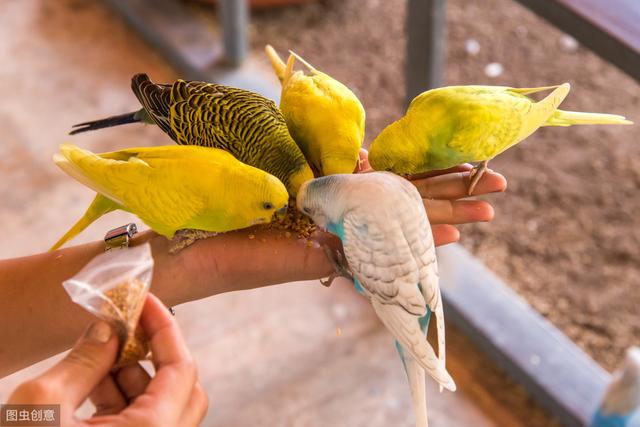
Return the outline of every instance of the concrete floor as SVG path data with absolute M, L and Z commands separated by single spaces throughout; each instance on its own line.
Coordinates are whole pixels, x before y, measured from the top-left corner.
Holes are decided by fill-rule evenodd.
M 366 300 L 358 296 L 345 282 L 326 290 L 315 282 L 223 295 L 177 308 L 177 318 L 198 363 L 202 382 L 210 397 L 211 407 L 203 426 L 409 426 L 414 423 L 406 380 L 389 335 L 375 317 Z M 0 257 L 11 257 L 46 250 L 84 210 L 93 194 L 58 170 L 50 160 L 59 144 L 70 139 L 66 134 L 73 123 L 136 109 L 137 102 L 129 89 L 129 79 L 135 72 L 146 71 L 157 81 L 168 81 L 177 77 L 173 71 L 99 2 L 64 0 L 53 2 L 12 0 L 0 4 L 0 92 L 4 96 L 0 108 L 0 199 L 0 223 L 4 225 Z M 497 401 L 477 382 L 484 375 L 465 359 L 476 350 L 450 328 L 448 336 L 450 370 L 458 382 L 459 392 L 438 394 L 434 381 L 428 381 L 430 417 L 434 426 L 517 426 L 528 422 L 511 417 L 507 403 Z M 132 126 L 74 137 L 72 141 L 91 150 L 104 151 L 127 147 L 171 143 L 157 128 Z M 0 402 L 5 400 L 12 389 L 23 380 L 43 370 L 58 358 L 52 358 L 0 381 Z M 107 229 L 128 221 L 126 214 L 112 214 L 90 227 L 75 242 L 99 239 Z M 2 326 L 18 327 L 4 320 Z

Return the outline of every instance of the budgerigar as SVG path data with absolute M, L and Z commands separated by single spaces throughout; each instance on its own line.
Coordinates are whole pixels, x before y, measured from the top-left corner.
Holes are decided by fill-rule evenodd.
M 486 168 L 488 161 L 526 138 L 542 126 L 567 126 L 583 124 L 633 124 L 622 116 L 605 114 L 564 111 L 557 108 L 570 91 L 570 85 L 566 83 L 558 86 L 531 88 L 516 88 L 492 86 L 461 86 L 445 87 L 426 91 L 413 99 L 405 116 L 385 128 L 372 144 L 369 153 L 369 162 L 374 169 L 390 171 L 400 174 L 413 174 L 452 167 L 465 162 L 481 162 L 472 172 L 469 190 L 470 195 Z M 552 89 L 551 93 L 538 103 L 526 95 Z
M 359 160 L 359 152 L 364 138 L 365 120 L 365 110 L 356 96 L 348 87 L 326 74 L 316 69 L 296 54 L 291 51 L 286 65 L 271 46 L 267 45 L 265 50 L 282 85 L 280 106 L 292 137 L 300 147 L 308 160 L 320 175 L 327 175 L 353 172 Z M 309 74 L 293 70 L 294 64 L 296 58 L 309 69 Z
M 445 341 L 443 311 L 434 243 L 430 227 L 421 196 L 413 185 L 401 177 L 384 171 L 362 174 L 339 174 L 318 178 L 303 184 L 297 197 L 297 208 L 312 218 L 316 224 L 337 235 L 342 241 L 346 260 L 353 274 L 356 289 L 368 297 L 376 313 L 396 339 L 409 381 L 418 427 L 427 426 L 425 391 L 425 370 L 443 387 L 455 391 L 455 384 L 445 367 Z M 437 317 L 438 357 L 426 339 L 426 330 L 431 312 Z
M 144 108 L 134 112 L 99 120 L 78 124 L 71 134 L 129 123 L 140 122 L 156 124 L 178 144 L 203 146 L 224 149 L 246 164 L 259 168 L 279 178 L 294 197 L 303 181 L 313 178 L 313 174 L 302 152 L 291 137 L 283 116 L 276 104 L 272 101 L 256 93 L 223 85 L 203 82 L 178 80 L 172 84 L 154 84 L 145 73 L 132 77 L 132 90 Z
M 269 222 L 276 211 L 283 213 L 287 210 L 288 195 L 285 187 L 277 178 L 261 170 L 244 164 L 225 151 L 200 147 L 164 146 L 128 149 L 104 154 L 96 154 L 71 145 L 63 145 L 53 159 L 59 167 L 72 177 L 98 193 L 84 215 L 50 250 L 56 249 L 75 236 L 102 215 L 117 209 L 125 210 L 136 215 L 153 230 L 171 239 L 177 230 L 192 229 L 213 232 L 221 232 L 248 227 L 254 224 Z
M 592 421 L 591 427 L 640 427 L 640 347 L 631 347 L 627 352 L 623 366 L 614 374 L 611 382 L 606 391 L 601 404 Z

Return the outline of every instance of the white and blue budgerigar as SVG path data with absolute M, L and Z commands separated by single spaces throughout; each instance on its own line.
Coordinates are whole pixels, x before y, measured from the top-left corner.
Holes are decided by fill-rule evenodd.
M 613 374 L 612 380 L 605 392 L 602 402 L 592 420 L 591 427 L 640 427 L 640 347 L 633 347 L 628 349 L 623 365 L 618 371 Z
M 342 241 L 346 260 L 353 274 L 354 285 L 358 291 L 368 297 L 377 315 L 394 336 L 408 377 L 418 427 L 428 426 L 426 403 L 425 371 L 443 387 L 453 391 L 457 387 L 445 367 L 445 343 L 443 311 L 433 236 L 421 196 L 413 185 L 401 177 L 385 172 L 346 175 L 336 174 L 308 181 L 302 185 L 297 196 L 297 208 L 313 219 L 316 224 L 337 235 Z M 426 338 L 426 330 L 432 311 L 437 319 L 438 357 Z

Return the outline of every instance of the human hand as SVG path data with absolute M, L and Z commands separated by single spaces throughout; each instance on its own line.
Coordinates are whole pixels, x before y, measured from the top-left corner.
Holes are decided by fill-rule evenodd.
M 341 250 L 340 240 L 332 234 L 319 230 L 308 240 L 297 238 L 294 234 L 287 236 L 282 232 L 258 227 L 220 234 L 212 238 L 199 241 L 175 255 L 169 256 L 175 267 L 168 273 L 154 270 L 154 287 L 164 289 L 171 296 L 170 303 L 175 304 L 206 297 L 219 293 L 303 280 L 326 278 L 334 272 L 333 265 L 327 258 L 324 245 L 334 250 Z M 451 169 L 425 174 L 411 180 L 422 196 L 431 225 L 436 246 L 456 242 L 460 236 L 455 224 L 490 221 L 495 213 L 488 202 L 476 200 L 462 200 L 467 198 L 468 178 L 472 165 L 464 164 Z M 474 189 L 474 196 L 504 191 L 506 187 L 506 180 L 502 175 L 488 170 Z M 169 244 L 166 239 L 156 236 L 154 258 L 167 257 Z M 370 171 L 365 150 L 362 150 L 358 172 Z M 180 286 L 176 282 L 176 277 L 180 278 Z
M 487 222 L 492 220 L 494 216 L 494 210 L 490 203 L 480 200 L 464 200 L 470 197 L 506 191 L 507 181 L 501 174 L 488 170 L 475 187 L 472 196 L 467 195 L 470 171 L 474 168 L 469 164 L 463 164 L 447 170 L 437 171 L 417 177 L 410 177 L 411 182 L 415 185 L 422 197 L 432 229 L 436 246 L 452 243 L 459 240 L 460 234 L 455 225 L 478 222 Z
M 413 176 L 408 179 L 415 185 L 422 197 L 432 229 L 435 243 L 438 246 L 458 241 L 460 237 L 459 231 L 455 228 L 454 224 L 460 224 L 478 222 L 487 222 L 493 219 L 494 211 L 491 205 L 485 201 L 473 200 L 461 200 L 470 197 L 467 193 L 470 172 L 474 166 L 468 164 L 463 164 L 452 168 Z M 506 179 L 500 174 L 488 170 L 479 182 L 473 192 L 473 196 L 505 191 L 507 186 Z M 360 160 L 355 173 L 364 173 L 373 171 L 368 162 L 368 152 L 364 149 L 360 150 Z
M 207 398 L 197 380 L 195 366 L 175 321 L 166 308 L 156 297 L 149 295 L 145 303 L 140 322 L 149 339 L 156 373 L 152 379 L 139 364 L 126 367 L 113 374 L 109 372 L 115 362 L 118 345 L 117 338 L 108 324 L 100 321 L 91 325 L 66 357 L 43 374 L 20 385 L 9 398 L 9 404 L 61 404 L 60 426 L 87 426 L 134 427 L 178 425 L 183 426 L 197 426 L 205 415 L 208 404 Z M 88 420 L 79 420 L 74 416 L 75 410 L 89 397 L 96 406 L 96 414 Z

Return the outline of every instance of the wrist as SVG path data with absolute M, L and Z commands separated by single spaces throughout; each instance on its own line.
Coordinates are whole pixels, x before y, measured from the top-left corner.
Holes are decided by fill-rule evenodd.
M 150 230 L 139 233 L 131 240 L 131 246 L 136 246 L 141 244 L 148 243 L 151 247 L 154 263 L 151 292 L 155 295 L 168 306 L 174 306 L 194 299 L 190 294 L 190 289 L 189 282 L 180 253 L 176 254 L 170 254 L 171 241 L 166 238 Z

